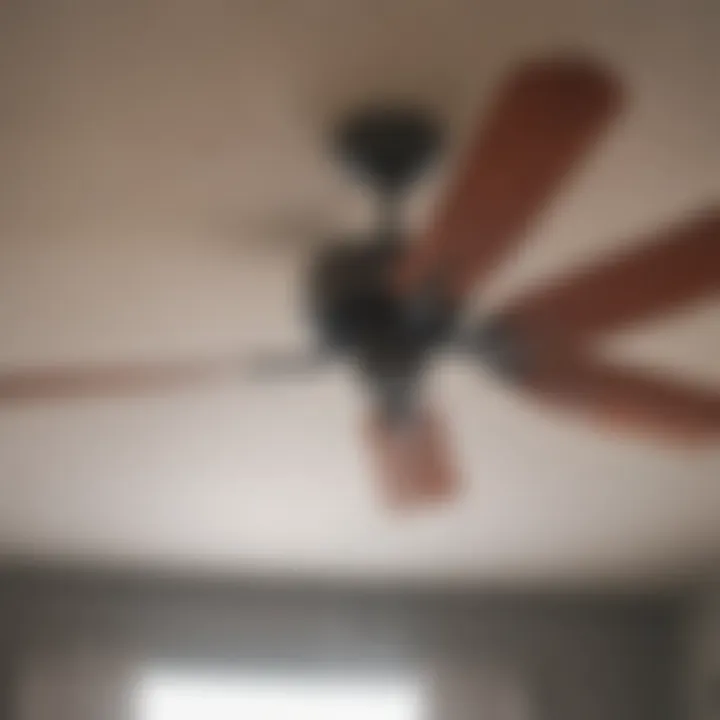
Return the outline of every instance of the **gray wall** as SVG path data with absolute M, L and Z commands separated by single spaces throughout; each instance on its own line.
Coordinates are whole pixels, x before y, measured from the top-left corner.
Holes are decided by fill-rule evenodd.
M 699 593 L 688 606 L 686 617 L 686 681 L 688 717 L 692 720 L 720 720 L 720 585 L 714 589 Z
M 673 602 L 650 598 L 584 596 L 411 593 L 292 587 L 268 584 L 261 586 L 112 577 L 88 574 L 15 571 L 0 576 L 0 685 L 2 718 L 62 718 L 60 708 L 73 682 L 76 694 L 101 684 L 83 678 L 83 673 L 96 671 L 102 657 L 110 667 L 120 656 L 146 661 L 285 663 L 334 667 L 433 667 L 470 680 L 484 668 L 508 671 L 521 680 L 533 710 L 529 717 L 552 720 L 677 720 L 679 662 L 678 609 Z M 444 719 L 475 717 L 472 696 L 454 695 L 435 715 Z M 119 709 L 115 715 L 107 708 L 105 717 L 127 717 Z M 36 700 L 47 693 L 44 705 Z M 53 686 L 51 694 L 39 689 Z

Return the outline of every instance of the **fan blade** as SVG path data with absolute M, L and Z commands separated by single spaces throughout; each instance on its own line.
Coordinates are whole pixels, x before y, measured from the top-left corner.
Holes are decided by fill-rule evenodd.
M 400 271 L 400 287 L 408 290 L 429 277 L 446 276 L 453 294 L 462 296 L 489 273 L 511 251 L 530 221 L 536 217 L 555 193 L 568 172 L 579 163 L 598 139 L 603 128 L 620 107 L 621 92 L 618 84 L 608 72 L 587 61 L 558 59 L 528 63 L 516 72 L 502 89 L 489 118 L 481 124 L 471 141 L 460 170 L 437 214 L 428 234 L 410 254 Z
M 602 265 L 584 270 L 563 281 L 532 291 L 510 306 L 507 313 L 514 323 L 530 332 L 551 334 L 555 337 L 578 342 L 675 309 L 681 304 L 720 293 L 720 208 L 697 215 L 687 223 L 666 230 L 655 237 L 648 238 L 638 249 L 629 251 Z
M 240 375 L 242 362 L 237 359 L 168 363 L 65 367 L 9 370 L 0 374 L 0 403 L 6 404 L 88 398 L 114 398 L 133 395 L 143 395 L 170 392 L 203 384 L 230 379 Z
M 456 491 L 457 478 L 443 426 L 433 414 L 423 413 L 400 422 L 378 413 L 370 419 L 367 436 L 388 505 L 395 507 L 407 507 L 429 502 L 438 502 L 448 498 Z
M 720 438 L 720 394 L 680 384 L 657 375 L 644 374 L 603 364 L 584 357 L 576 356 L 541 364 L 520 380 L 522 386 L 549 403 L 565 409 L 575 411 L 612 428 L 632 430 L 640 434 L 651 435 L 671 440 L 695 441 Z
M 64 367 L 9 370 L 0 373 L 0 404 L 24 403 L 89 398 L 114 398 L 168 393 L 216 383 L 238 381 L 245 379 L 270 379 L 292 377 L 305 377 L 310 372 L 320 368 L 325 359 L 322 355 L 268 355 L 253 357 L 225 357 L 183 362 Z

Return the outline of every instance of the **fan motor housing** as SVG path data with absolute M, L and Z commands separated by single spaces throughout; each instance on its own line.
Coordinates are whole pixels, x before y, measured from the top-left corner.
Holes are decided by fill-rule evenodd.
M 434 118 L 424 110 L 412 107 L 375 105 L 358 110 L 341 120 L 333 137 L 337 155 L 348 170 L 374 189 L 380 202 L 379 226 L 375 232 L 351 239 L 339 238 L 318 254 L 312 267 L 310 282 L 310 303 L 313 319 L 322 343 L 326 348 L 351 360 L 390 415 L 406 417 L 416 394 L 417 380 L 431 352 L 442 344 L 453 329 L 455 311 L 436 294 L 424 290 L 413 296 L 401 296 L 393 286 L 393 277 L 405 247 L 398 229 L 397 205 L 399 200 L 436 157 L 441 144 L 441 130 Z
M 387 381 L 417 374 L 432 350 L 442 345 L 454 327 L 455 314 L 453 308 L 432 293 L 420 294 L 415 297 L 404 297 L 395 292 L 391 280 L 403 247 L 401 242 L 388 242 L 387 237 L 368 242 L 340 243 L 328 247 L 317 259 L 311 274 L 311 305 L 314 321 L 323 344 L 333 351 L 351 356 L 372 380 Z

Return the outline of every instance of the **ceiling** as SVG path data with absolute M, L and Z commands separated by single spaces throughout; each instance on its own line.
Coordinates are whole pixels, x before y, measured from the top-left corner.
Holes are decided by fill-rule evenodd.
M 529 237 L 527 245 L 477 301 L 490 306 L 542 277 L 605 253 L 720 197 L 720 96 L 714 71 L 720 66 L 720 5 L 711 0 L 494 2 L 411 0 L 159 0 L 123 3 L 85 0 L 9 1 L 0 5 L 0 362 L 3 366 L 180 357 L 301 344 L 309 337 L 295 303 L 311 236 L 360 226 L 371 217 L 370 203 L 323 152 L 323 129 L 351 104 L 384 96 L 423 101 L 447 119 L 449 158 L 416 194 L 408 222 L 421 224 L 472 119 L 500 74 L 521 57 L 578 48 L 610 63 L 628 87 L 628 110 Z M 268 386 L 248 385 L 144 401 L 78 403 L 0 410 L 0 551 L 10 556 L 271 574 L 444 582 L 666 582 L 711 563 L 720 554 L 720 450 L 684 451 L 613 437 L 535 407 L 476 373 L 450 364 L 434 376 L 433 390 L 449 418 L 465 476 L 463 496 L 453 505 L 400 518 L 379 505 L 356 433 L 363 412 L 358 391 L 342 368 L 315 380 Z M 720 304 L 712 302 L 612 340 L 606 351 L 704 382 L 720 383 Z

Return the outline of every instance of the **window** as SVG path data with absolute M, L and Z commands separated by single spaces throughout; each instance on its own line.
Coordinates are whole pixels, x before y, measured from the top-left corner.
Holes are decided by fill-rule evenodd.
M 303 676 L 239 674 L 227 675 L 208 675 L 165 673 L 152 673 L 145 677 L 139 688 L 138 720 L 369 720 L 421 720 L 421 683 L 410 678 L 352 678 L 321 675 Z

